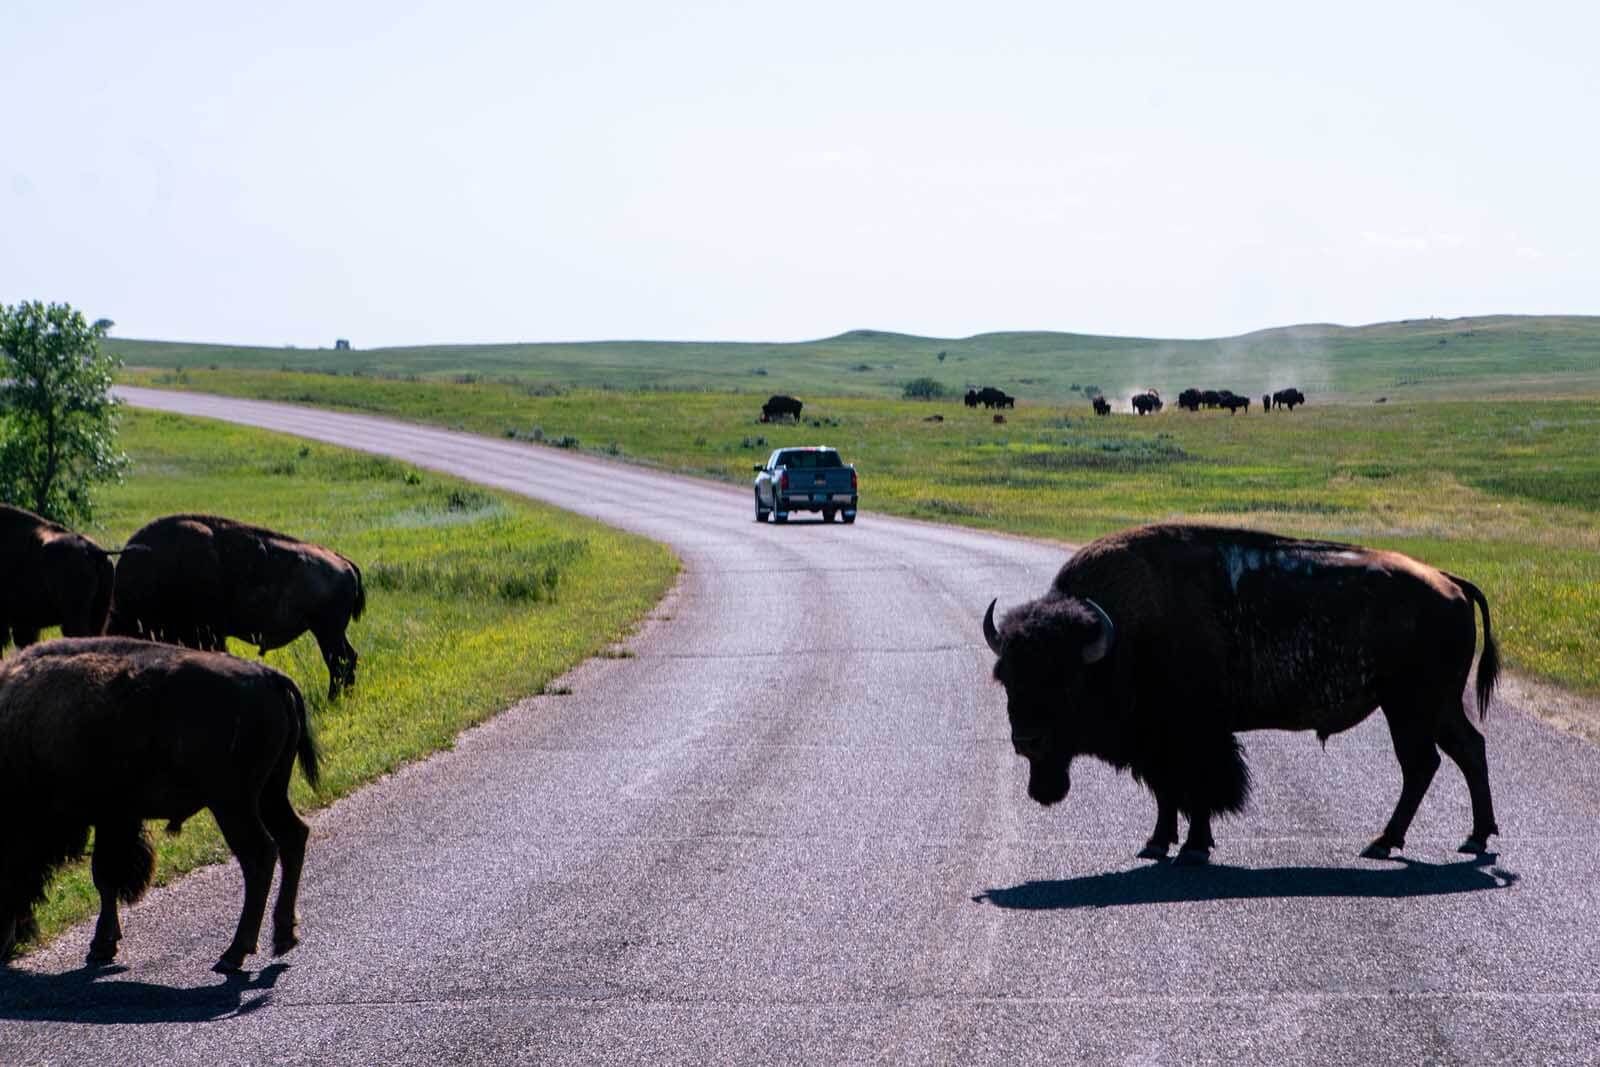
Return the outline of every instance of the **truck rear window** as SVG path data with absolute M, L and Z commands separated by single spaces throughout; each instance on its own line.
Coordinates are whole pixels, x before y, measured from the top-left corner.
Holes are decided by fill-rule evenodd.
M 838 453 L 831 450 L 806 450 L 780 453 L 778 465 L 794 469 L 838 468 L 842 466 Z

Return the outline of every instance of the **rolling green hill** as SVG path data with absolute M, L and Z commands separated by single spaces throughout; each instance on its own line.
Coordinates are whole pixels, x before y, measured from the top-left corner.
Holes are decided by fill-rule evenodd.
M 1082 398 L 1081 387 L 1094 384 L 1116 399 L 1151 386 L 1170 396 L 1186 386 L 1229 388 L 1249 396 L 1294 384 L 1311 395 L 1352 400 L 1589 393 L 1600 391 L 1600 316 L 1489 316 L 1457 319 L 1421 319 L 1354 327 L 1318 324 L 1281 327 L 1218 340 L 1164 340 L 1043 332 L 1001 332 L 951 340 L 861 329 L 813 342 L 771 343 L 625 341 L 424 346 L 349 350 L 257 347 L 112 339 L 106 345 L 133 367 L 289 370 L 437 380 L 501 379 L 535 385 L 795 393 L 799 395 L 898 396 L 906 381 L 930 376 L 957 393 L 977 383 L 996 385 L 1027 401 L 1060 403 Z

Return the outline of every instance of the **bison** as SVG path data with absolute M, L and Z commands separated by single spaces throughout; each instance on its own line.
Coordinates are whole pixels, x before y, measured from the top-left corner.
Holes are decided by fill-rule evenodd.
M 1140 416 L 1161 410 L 1163 405 L 1158 393 L 1152 389 L 1144 393 L 1134 395 L 1131 400 L 1132 409 Z
M 261 653 L 285 646 L 309 630 L 316 639 L 330 674 L 329 698 L 355 682 L 358 655 L 345 636 L 350 621 L 360 619 L 366 604 L 360 568 L 338 552 L 279 533 L 218 516 L 186 514 L 161 517 L 140 528 L 128 541 L 117 570 L 107 631 L 114 635 L 140 637 L 207 650 L 226 651 L 226 637 L 236 637 L 258 646 Z
M 793 397 L 784 395 L 773 395 L 762 405 L 762 412 L 761 421 L 766 422 L 776 421 L 783 418 L 799 419 L 803 406 L 803 402 Z
M 997 657 L 993 674 L 1006 690 L 1013 746 L 1029 763 L 1028 795 L 1047 806 L 1067 797 L 1071 759 L 1089 754 L 1130 772 L 1157 798 L 1157 824 L 1139 856 L 1160 859 L 1178 841 L 1177 813 L 1190 819 L 1179 862 L 1205 863 L 1213 846 L 1212 817 L 1242 810 L 1250 778 L 1237 732 L 1261 729 L 1310 730 L 1323 742 L 1382 707 L 1401 768 L 1404 786 L 1391 819 L 1361 855 L 1381 859 L 1400 847 L 1444 751 L 1463 772 L 1471 799 L 1474 824 L 1460 851 L 1482 855 L 1496 828 L 1483 738 L 1464 712 L 1462 695 L 1472 664 L 1476 636 L 1474 606 L 1482 612 L 1484 641 L 1475 684 L 1480 719 L 1486 714 L 1499 667 L 1486 598 L 1474 584 L 1398 553 L 1242 530 L 1173 524 L 1133 528 L 1094 541 L 1065 564 L 1044 596 L 1009 611 L 996 627 L 992 602 L 983 620 L 983 635 Z
M 1272 407 L 1272 395 L 1269 393 L 1262 395 L 1262 407 L 1263 411 L 1270 411 Z
M 1109 415 L 1111 411 L 1111 407 L 1109 403 L 1103 396 L 1098 395 L 1093 397 L 1091 402 L 1094 411 L 1097 416 L 1104 416 Z
M 966 407 L 971 408 L 977 408 L 979 401 L 979 397 L 976 389 L 969 388 L 964 395 L 963 402 Z
M 59 625 L 64 635 L 76 637 L 99 635 L 105 629 L 115 574 L 109 553 L 87 537 L 23 509 L 0 504 L 0 651 L 10 638 L 21 649 L 37 641 L 42 628 Z
M 236 972 L 256 949 L 276 860 L 283 874 L 273 914 L 273 953 L 280 955 L 298 944 L 296 900 L 309 830 L 289 802 L 288 787 L 295 759 L 314 788 L 318 783 L 319 758 L 301 693 L 290 678 L 263 664 L 137 640 L 100 637 L 52 641 L 29 649 L 0 665 L 0 807 L 8 816 L 0 842 L 0 963 L 36 929 L 33 913 L 55 868 L 83 853 L 91 826 L 95 838 L 91 870 L 102 908 L 86 958 L 95 965 L 113 961 L 122 935 L 117 901 L 137 901 L 150 882 L 155 860 L 143 820 L 165 819 L 170 833 L 203 808 L 209 808 L 244 874 L 245 898 L 235 935 L 213 969 Z
M 1249 397 L 1235 394 L 1228 390 L 1220 390 L 1218 396 L 1218 406 L 1227 408 L 1231 415 L 1236 413 L 1239 408 L 1243 408 L 1247 413 L 1251 402 Z
M 1273 392 L 1272 397 L 1273 405 L 1280 408 L 1286 407 L 1292 412 L 1296 405 L 1305 403 L 1305 395 L 1295 387 Z
M 1181 391 L 1177 400 L 1179 408 L 1197 412 L 1202 404 L 1202 394 L 1199 389 L 1189 388 Z

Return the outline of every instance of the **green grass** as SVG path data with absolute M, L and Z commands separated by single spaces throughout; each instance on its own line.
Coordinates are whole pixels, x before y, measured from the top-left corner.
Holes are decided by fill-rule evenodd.
M 962 339 L 938 339 L 862 329 L 822 340 L 792 343 L 612 342 L 420 346 L 347 351 L 192 344 L 116 339 L 105 343 L 130 366 L 302 371 L 446 381 L 494 378 L 542 388 L 602 388 L 737 391 L 755 394 L 786 392 L 808 399 L 824 396 L 899 397 L 906 382 L 929 377 L 958 392 L 973 384 L 994 384 L 1026 400 L 1059 403 L 1082 399 L 1082 387 L 1097 384 L 1115 399 L 1151 386 L 1172 397 L 1185 387 L 1222 388 L 1257 397 L 1270 390 L 1296 384 L 1316 402 L 1332 398 L 1361 399 L 1490 395 L 1549 395 L 1600 390 L 1600 316 L 1488 316 L 1463 319 L 1423 319 L 1356 327 L 1307 325 L 1264 330 L 1229 339 L 1165 340 L 1041 332 L 988 333 Z
M 361 564 L 368 588 L 368 611 L 348 632 L 361 657 L 358 686 L 334 703 L 326 700 L 327 672 L 310 635 L 265 658 L 297 679 L 307 699 L 324 752 L 322 791 L 314 797 L 297 774 L 293 801 L 302 810 L 326 803 L 406 763 L 451 744 L 461 730 L 542 689 L 553 677 L 626 636 L 672 583 L 678 565 L 666 548 L 556 509 L 414 469 L 392 461 L 244 428 L 161 414 L 128 412 L 121 438 L 135 465 L 127 483 L 104 492 L 100 524 L 89 532 L 107 546 L 120 545 L 138 526 L 161 513 L 214 511 L 335 547 Z M 175 838 L 159 835 L 158 883 L 200 864 L 229 859 L 209 813 L 201 813 Z M 98 899 L 81 864 L 61 874 L 39 916 L 43 938 L 94 912 Z M 235 643 L 234 652 L 254 656 L 254 650 Z
M 802 443 L 833 443 L 861 470 L 863 507 L 878 511 L 1076 542 L 1139 522 L 1180 519 L 1256 527 L 1395 548 L 1469 577 L 1490 595 L 1497 633 L 1510 664 L 1531 675 L 1589 693 L 1600 692 L 1600 448 L 1600 397 L 1308 406 L 1288 415 L 1165 412 L 1155 416 L 1094 418 L 1084 402 L 1065 407 L 1023 405 L 1001 425 L 958 404 L 847 397 L 812 399 L 800 425 L 757 423 L 758 404 L 747 395 L 576 390 L 553 396 L 505 384 L 402 383 L 320 375 L 198 371 L 131 375 L 128 380 L 375 412 L 502 437 L 576 440 L 576 447 L 743 485 L 771 448 Z

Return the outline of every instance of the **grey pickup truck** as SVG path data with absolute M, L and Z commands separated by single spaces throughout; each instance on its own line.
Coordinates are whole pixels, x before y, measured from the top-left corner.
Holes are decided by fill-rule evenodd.
M 858 482 L 854 467 L 843 463 L 835 449 L 823 446 L 809 446 L 776 449 L 766 463 L 753 468 L 757 473 L 754 489 L 756 522 L 765 521 L 770 513 L 775 522 L 784 523 L 792 511 L 821 512 L 824 522 L 832 522 L 837 515 L 845 523 L 854 523 L 857 514 Z

